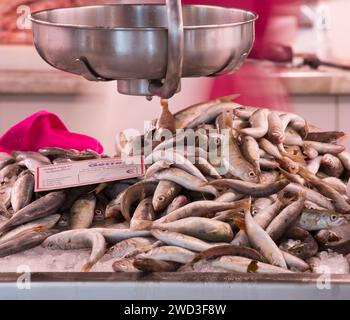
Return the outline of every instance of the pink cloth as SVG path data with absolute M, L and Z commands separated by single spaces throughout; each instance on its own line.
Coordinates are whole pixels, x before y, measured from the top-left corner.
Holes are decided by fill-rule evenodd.
M 27 151 L 36 151 L 41 148 L 46 147 L 59 147 L 67 149 L 76 149 L 80 151 L 86 149 L 91 149 L 99 153 L 103 153 L 103 146 L 95 139 L 85 135 L 70 132 L 57 115 L 46 111 L 39 111 L 30 116 L 12 127 L 0 138 L 0 151 L 7 152 L 9 153 L 16 150 Z

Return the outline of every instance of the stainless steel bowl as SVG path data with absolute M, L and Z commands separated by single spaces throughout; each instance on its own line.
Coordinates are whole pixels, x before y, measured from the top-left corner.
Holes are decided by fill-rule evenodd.
M 33 32 L 34 42 L 37 50 L 43 59 L 54 67 L 69 72 L 83 76 L 88 79 L 97 81 L 118 80 L 118 90 L 126 94 L 149 95 L 157 94 L 167 98 L 174 94 L 177 88 L 166 92 L 157 92 L 155 84 L 161 87 L 161 80 L 167 79 L 167 74 L 173 66 L 173 74 L 178 68 L 179 77 L 218 76 L 236 71 L 246 58 L 252 47 L 254 40 L 254 23 L 257 18 L 255 13 L 239 9 L 197 5 L 178 7 L 170 8 L 169 3 L 176 4 L 181 2 L 170 0 L 167 5 L 111 5 L 91 6 L 45 10 L 32 14 Z M 181 9 L 177 16 L 176 9 Z

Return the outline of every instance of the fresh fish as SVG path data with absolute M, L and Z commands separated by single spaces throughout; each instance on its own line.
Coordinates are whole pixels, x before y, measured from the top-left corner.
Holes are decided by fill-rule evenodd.
M 120 201 L 120 206 L 121 212 L 126 221 L 130 221 L 131 217 L 131 205 L 137 201 L 140 201 L 141 197 L 147 197 L 153 195 L 155 191 L 158 183 L 154 181 L 145 180 L 132 185 L 125 190 L 121 196 Z
M 53 235 L 58 231 L 52 229 L 50 230 L 38 230 L 25 233 L 19 235 L 7 241 L 0 244 L 0 257 L 4 257 L 33 248 L 41 244 L 44 240 Z
M 11 215 L 4 203 L 0 200 L 0 218 L 1 217 L 8 219 L 11 218 L 12 214 Z M 1 200 L 1 188 L 0 190 L 0 198 Z
M 163 180 L 168 180 L 178 184 L 185 188 L 189 190 L 197 191 L 214 195 L 216 198 L 218 195 L 218 191 L 214 187 L 210 185 L 206 185 L 203 180 L 196 177 L 180 169 L 176 168 L 170 168 L 154 174 L 153 178 L 154 178 L 160 181 Z
M 108 255 L 115 259 L 123 259 L 133 257 L 140 253 L 148 251 L 154 247 L 156 243 L 160 243 L 152 238 L 134 237 L 136 238 L 131 238 L 119 242 L 113 246 L 107 251 Z
M 258 174 L 260 173 L 260 161 L 259 146 L 255 139 L 250 136 L 245 136 L 241 138 L 242 150 L 243 155 L 247 161 L 248 161 L 253 165 L 255 169 Z
M 94 194 L 89 194 L 82 196 L 75 201 L 70 211 L 70 225 L 71 229 L 80 229 L 89 228 L 93 222 L 96 203 L 96 198 Z
M 2 205 L 5 209 L 8 209 L 10 207 L 11 203 L 11 199 L 12 189 L 15 182 L 16 181 L 16 177 L 11 178 L 13 179 L 6 181 L 8 182 L 2 182 L 0 185 L 0 201 Z
M 304 142 L 300 135 L 292 128 L 287 128 L 285 132 L 285 139 L 283 143 L 286 145 L 294 146 L 298 146 L 302 147 L 304 146 Z
M 11 155 L 4 152 L 0 152 L 0 170 L 2 170 L 2 169 L 10 164 L 13 164 L 15 162 L 15 158 Z
M 51 164 L 51 163 L 50 159 L 38 152 L 28 151 L 21 151 L 19 152 L 14 152 L 13 154 L 15 155 L 17 163 L 18 162 L 19 162 L 26 159 L 33 159 L 39 162 L 45 163 L 47 164 Z
M 57 212 L 60 208 L 65 200 L 65 192 L 61 191 L 52 192 L 36 200 L 20 210 L 15 213 L 5 224 L 0 227 L 0 232 L 6 231 L 18 225 L 40 218 L 44 217 Z
M 153 228 L 162 230 L 166 230 L 181 233 L 198 238 L 202 240 L 210 241 L 215 242 L 227 242 L 231 241 L 233 237 L 233 233 L 231 228 L 229 224 L 223 222 L 201 217 L 191 217 L 167 223 L 158 223 L 153 226 Z
M 1 237 L 0 238 L 0 244 L 18 237 L 26 233 L 36 231 L 43 230 L 47 230 L 53 228 L 59 220 L 61 216 L 62 215 L 56 214 L 52 215 L 50 215 L 46 217 L 35 220 L 24 224 L 19 226 L 8 232 Z
M 310 172 L 314 174 L 318 173 L 319 169 L 320 169 L 321 163 L 323 157 L 321 156 L 317 156 L 317 157 L 309 161 L 308 162 L 306 167 Z
M 214 180 L 208 184 L 216 187 L 227 187 L 232 189 L 237 192 L 255 197 L 267 197 L 280 191 L 286 187 L 290 182 L 287 180 L 282 180 L 268 184 L 259 184 L 233 179 L 223 179 L 219 180 Z
M 343 181 L 338 178 L 334 177 L 326 177 L 321 180 L 323 181 L 332 187 L 340 193 L 344 195 L 348 194 L 347 193 L 347 186 Z
M 127 183 L 123 181 L 120 182 L 109 184 L 108 185 L 103 191 L 104 194 L 111 200 L 115 199 L 116 197 L 130 186 L 130 183 Z M 131 184 L 138 182 L 136 181 Z
M 11 204 L 13 209 L 15 213 L 30 203 L 34 192 L 34 188 L 35 180 L 33 175 L 28 171 L 23 171 L 18 177 L 12 188 L 11 193 Z
M 312 141 L 314 141 L 326 143 L 335 143 L 342 139 L 346 137 L 346 135 L 344 132 L 334 131 L 329 131 L 327 132 L 310 132 L 306 135 L 305 140 Z
M 133 264 L 137 269 L 142 271 L 145 272 L 173 272 L 177 270 L 179 267 L 181 265 L 175 262 L 166 261 L 144 258 L 139 258 L 134 260 Z
M 311 257 L 315 255 L 318 251 L 318 246 L 316 242 L 313 237 L 310 235 L 303 240 L 302 240 L 300 244 L 297 244 L 288 249 L 288 252 L 293 255 L 303 260 L 309 259 Z
M 308 158 L 311 160 L 316 158 L 319 154 L 318 154 L 317 150 L 316 150 L 310 146 L 305 146 L 304 144 L 303 149 L 303 154 Z
M 287 252 L 283 251 L 282 252 L 282 253 L 286 261 L 288 268 L 293 271 L 304 272 L 310 269 L 309 265 L 303 260 Z
M 342 152 L 337 155 L 338 157 L 341 161 L 343 165 L 346 170 L 350 171 L 350 153 L 343 151 L 345 152 Z
M 62 211 L 66 211 L 69 212 L 74 202 L 80 197 L 86 194 L 94 192 L 94 190 L 99 186 L 95 184 L 93 185 L 89 185 L 78 187 L 67 189 L 66 190 L 66 200 L 63 205 L 62 207 Z
M 135 258 L 125 258 L 127 259 L 116 260 L 112 265 L 113 270 L 116 272 L 141 272 L 140 270 L 135 267 L 134 268 L 134 264 Z
M 166 180 L 162 180 L 158 184 L 153 196 L 152 204 L 155 211 L 160 211 L 166 208 L 174 199 L 180 192 L 182 188 L 181 186 L 174 182 Z
M 173 201 L 170 203 L 165 212 L 163 215 L 166 215 L 188 204 L 189 202 L 188 198 L 187 197 L 183 195 L 178 195 L 180 196 L 175 197 Z
M 262 227 L 264 230 L 277 215 L 280 212 L 284 205 L 284 202 L 283 202 L 278 198 L 275 202 L 259 211 L 255 213 L 254 218 L 255 222 L 261 227 Z M 243 246 L 248 246 L 249 244 L 249 240 L 247 234 L 245 230 L 240 230 L 231 242 L 232 245 Z M 251 212 L 253 216 L 253 211 L 255 210 L 253 205 Z
M 155 218 L 155 214 L 154 209 L 152 205 L 152 197 L 148 197 L 140 202 L 137 207 L 131 219 L 130 224 L 130 229 L 133 230 L 145 230 L 149 229 L 152 223 L 152 222 Z
M 150 163 L 163 160 L 164 161 L 166 161 L 170 163 L 174 166 L 181 169 L 194 176 L 201 180 L 206 182 L 207 180 L 198 168 L 197 168 L 187 159 L 182 155 L 179 153 L 174 152 L 171 150 L 168 150 L 164 151 L 155 151 L 145 158 L 145 163 Z
M 261 172 L 260 177 L 260 183 L 263 184 L 270 184 L 278 181 L 279 177 L 279 173 L 275 171 L 263 171 L 265 172 Z
M 271 222 L 266 229 L 266 231 L 271 238 L 275 241 L 281 238 L 285 231 L 297 221 L 301 214 L 304 207 L 305 197 L 304 195 L 300 195 L 297 200 L 293 202 L 282 210 Z
M 229 191 L 227 191 L 222 194 L 217 198 L 214 200 L 217 202 L 227 202 L 236 201 L 241 199 L 245 196 L 242 194 L 238 193 L 231 190 Z
M 82 272 L 87 272 L 101 259 L 104 254 L 106 250 L 106 243 L 104 237 L 98 232 L 92 231 L 95 229 L 79 229 L 75 230 L 71 230 L 62 232 L 51 236 L 46 239 L 42 244 L 43 247 L 50 249 L 58 249 L 67 250 L 78 249 L 91 248 L 91 252 L 90 256 L 88 260 L 82 267 Z
M 193 251 L 200 252 L 219 245 L 214 243 L 209 243 L 193 237 L 183 234 L 175 232 L 158 230 L 154 228 L 151 232 L 152 236 L 166 244 L 169 245 L 180 247 Z
M 224 152 L 222 162 L 225 167 L 230 174 L 241 179 L 245 181 L 254 182 L 258 182 L 258 173 L 252 164 L 245 159 L 235 138 L 230 130 L 228 137 L 225 141 L 224 150 L 228 152 Z
M 52 164 L 59 164 L 72 162 L 74 161 L 68 158 L 57 158 L 53 160 L 52 159 Z
M 226 244 L 222 244 L 224 245 L 219 245 L 208 249 L 202 252 L 196 256 L 192 263 L 198 261 L 198 259 L 214 259 L 223 256 L 238 256 L 248 258 L 254 260 L 263 262 L 267 262 L 265 258 L 256 250 L 249 247 L 232 245 Z
M 135 259 L 133 258 L 125 258 L 127 259 L 116 260 L 112 265 L 113 270 L 116 272 L 142 272 L 134 266 L 134 263 Z
M 308 210 L 304 210 L 297 224 L 302 228 L 309 231 L 315 231 L 327 228 L 337 227 L 348 222 L 344 216 L 331 211 Z
M 153 173 L 155 173 L 164 169 L 166 169 L 170 168 L 171 164 L 172 163 L 162 160 L 161 160 L 153 163 L 146 171 L 145 175 L 145 179 L 150 178 L 155 174 Z
M 46 147 L 45 148 L 41 148 L 38 152 L 47 157 L 51 159 L 59 158 L 68 158 L 71 156 L 75 155 L 80 152 L 70 149 L 71 150 L 62 149 L 64 148 L 54 147 Z
M 32 174 L 35 174 L 37 170 L 38 166 L 39 167 L 47 166 L 48 164 L 47 162 L 40 161 L 33 158 L 25 158 L 25 159 L 18 162 L 18 165 L 26 167 Z M 52 163 L 48 163 L 50 164 Z
M 327 143 L 318 142 L 314 141 L 308 141 L 304 140 L 304 144 L 305 146 L 309 146 L 313 148 L 320 154 L 324 154 L 328 153 L 336 155 L 337 154 L 342 153 L 345 149 L 345 147 L 340 145 L 333 144 Z
M 284 257 L 280 250 L 275 243 L 271 238 L 267 232 L 255 222 L 248 209 L 245 214 L 245 230 L 247 234 L 250 244 L 265 257 L 268 262 L 272 265 L 287 269 L 287 266 Z
M 157 121 L 156 126 L 156 132 L 154 138 L 159 141 L 162 135 L 162 131 L 165 130 L 169 131 L 172 133 L 176 132 L 175 131 L 175 118 L 171 112 L 170 112 L 168 104 L 168 100 L 162 99 L 161 102 L 162 111 Z
M 269 154 L 274 157 L 277 162 L 286 170 L 291 173 L 297 173 L 299 169 L 299 167 L 298 163 L 289 158 L 291 156 L 285 151 L 281 152 L 277 146 L 272 144 L 271 142 L 264 138 L 263 138 L 259 140 L 259 146 Z M 284 156 L 284 155 L 288 155 L 289 156 Z
M 300 175 L 301 175 L 307 180 L 324 196 L 332 200 L 333 201 L 334 209 L 338 212 L 343 213 L 350 212 L 350 206 L 349 204 L 340 193 L 323 181 L 311 173 L 304 169 L 300 170 Z M 313 202 L 317 203 L 316 201 Z
M 326 154 L 322 156 L 321 165 L 322 171 L 328 175 L 333 177 L 337 177 L 337 178 L 341 176 L 344 170 L 344 168 L 339 158 L 333 155 L 329 154 Z
M 154 248 L 149 251 L 145 253 L 141 253 L 136 256 L 136 259 L 151 259 L 156 260 L 176 262 L 181 264 L 185 264 L 189 262 L 195 257 L 195 253 L 189 250 L 180 247 L 174 246 L 164 246 L 160 247 Z
M 218 273 L 227 273 L 231 271 L 222 268 L 216 267 L 215 268 L 212 264 L 214 260 L 208 260 L 202 259 L 197 262 L 192 265 L 193 264 L 188 264 L 184 265 L 178 269 L 178 272 L 193 272 Z
M 266 273 L 270 274 L 289 273 L 293 273 L 286 268 L 283 268 L 276 266 L 260 262 L 246 258 L 237 256 L 224 256 L 211 261 L 212 266 L 222 268 L 232 272 L 245 273 L 249 272 L 250 273 L 261 273 L 265 274 Z
M 282 122 L 277 112 L 271 111 L 270 112 L 268 116 L 268 131 L 267 135 L 270 141 L 275 144 L 279 144 L 284 142 L 285 138 L 285 134 L 282 126 Z
M 273 170 L 279 167 L 279 163 L 273 160 L 262 158 L 260 158 L 259 163 L 259 165 L 262 170 Z
M 255 222 L 264 229 L 268 228 L 267 227 L 271 222 L 279 213 L 283 208 L 287 202 L 287 200 L 285 199 L 281 199 L 277 198 L 272 204 L 261 209 L 257 211 L 254 217 Z M 252 211 L 254 210 L 254 206 L 253 204 Z
M 324 210 L 326 209 L 308 200 L 306 200 L 304 204 L 304 206 L 306 209 L 317 210 Z
M 322 230 L 315 234 L 315 238 L 321 245 L 322 249 L 335 251 L 339 253 L 346 254 L 350 253 L 350 223 L 344 224 L 340 226 Z
M 214 166 L 204 158 L 203 158 L 200 157 L 195 159 L 195 166 L 204 174 L 215 179 L 220 179 L 222 178 L 220 174 Z
M 69 227 L 70 214 L 68 213 L 63 213 L 60 218 L 58 222 L 57 223 L 57 228 L 60 230 L 67 230 Z
M 290 184 L 286 186 L 285 191 L 295 193 L 305 193 L 306 199 L 314 203 L 319 206 L 330 210 L 334 210 L 334 207 L 331 201 L 320 193 L 313 190 L 297 184 L 295 183 L 290 183 Z
M 290 181 L 300 185 L 305 185 L 305 179 L 302 178 L 302 177 L 297 174 L 293 174 L 281 168 L 279 168 L 279 169 L 284 176 Z
M 283 112 L 281 114 L 280 112 L 280 117 L 282 124 L 283 131 L 285 131 L 288 126 L 289 125 L 293 127 L 293 122 L 301 122 L 301 126 L 305 126 L 305 120 L 301 117 L 293 113 L 287 112 L 288 113 Z
M 124 240 L 137 237 L 148 237 L 151 235 L 149 230 L 138 230 L 134 231 L 129 229 L 123 229 L 110 227 L 108 228 L 96 228 L 86 229 L 102 234 L 108 243 L 114 244 L 123 240 Z
M 185 218 L 192 217 L 200 217 L 208 214 L 209 213 L 214 213 L 226 210 L 239 208 L 245 204 L 246 200 L 234 202 L 225 202 L 209 201 L 203 200 L 205 201 L 196 201 L 188 204 L 178 209 L 159 219 L 155 221 L 153 225 L 166 222 L 171 222 Z
M 219 115 L 227 111 L 234 110 L 238 107 L 240 107 L 241 106 L 237 104 L 232 102 L 223 102 L 221 103 L 215 104 L 206 109 L 205 112 L 202 112 L 195 118 L 184 127 L 187 128 L 194 128 L 199 125 L 203 123 L 208 123 L 213 120 Z
M 269 111 L 266 109 L 257 109 L 251 116 L 249 120 L 250 124 L 251 124 L 251 128 L 245 128 L 240 131 L 241 134 L 247 135 L 251 136 L 256 139 L 263 138 L 261 137 L 265 136 L 268 131 L 269 126 L 268 123 L 268 119 Z
M 13 179 L 16 179 L 18 175 L 21 171 L 22 170 L 21 166 L 17 163 L 13 163 L 6 166 L 2 169 L 0 171 L 0 183 L 2 184 L 7 182 Z

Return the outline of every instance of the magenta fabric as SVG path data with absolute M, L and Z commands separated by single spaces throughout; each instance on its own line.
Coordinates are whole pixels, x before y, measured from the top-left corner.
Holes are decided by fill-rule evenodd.
M 58 116 L 53 113 L 45 111 L 39 111 L 30 116 L 12 127 L 0 138 L 0 151 L 7 152 L 9 153 L 16 150 L 27 151 L 36 151 L 41 148 L 46 147 L 59 147 L 67 149 L 73 148 L 81 151 L 85 149 L 91 149 L 99 153 L 103 153 L 103 146 L 95 139 L 86 135 L 70 132 L 68 129 Z

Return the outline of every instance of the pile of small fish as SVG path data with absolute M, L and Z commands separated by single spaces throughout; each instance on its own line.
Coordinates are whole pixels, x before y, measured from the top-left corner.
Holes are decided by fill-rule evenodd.
M 105 254 L 113 258 L 112 265 L 114 272 L 250 272 L 261 273 L 324 272 L 325 268 L 331 273 L 349 273 L 350 235 L 350 193 L 347 185 L 350 175 L 350 155 L 340 143 L 345 136 L 344 132 L 325 132 L 313 126 L 296 114 L 243 106 L 233 102 L 233 95 L 191 106 L 173 115 L 169 110 L 167 101 L 162 101 L 162 113 L 145 135 L 120 140 L 117 149 L 118 155 L 143 155 L 148 168 L 144 177 L 42 193 L 34 193 L 34 172 L 38 165 L 98 158 L 102 156 L 90 150 L 80 151 L 57 148 L 45 148 L 35 152 L 17 152 L 0 155 L 0 258 L 40 245 L 48 249 L 69 250 L 91 248 L 91 254 L 80 270 L 89 271 Z M 186 129 L 195 132 L 195 139 L 186 138 Z

